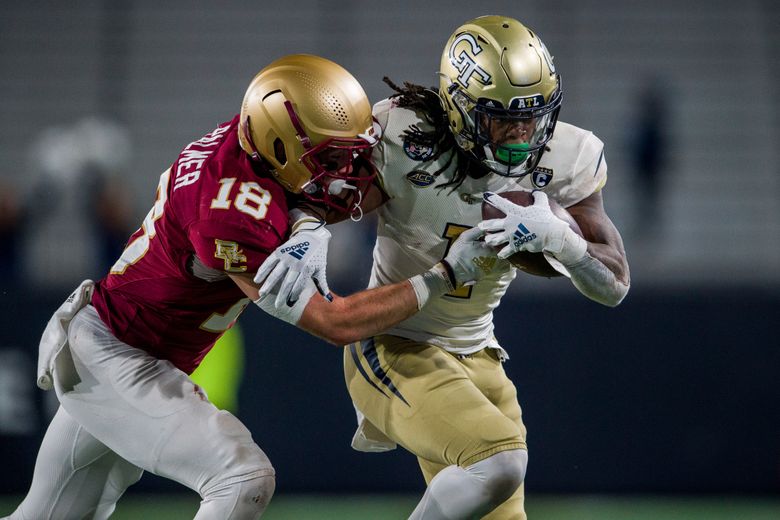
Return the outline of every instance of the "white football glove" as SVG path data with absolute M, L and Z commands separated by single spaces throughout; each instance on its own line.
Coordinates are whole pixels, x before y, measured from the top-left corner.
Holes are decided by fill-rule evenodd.
M 520 251 L 550 253 L 564 265 L 570 265 L 579 260 L 586 254 L 587 242 L 570 228 L 569 224 L 556 216 L 552 211 L 546 193 L 539 191 L 533 191 L 534 204 L 526 207 L 517 205 L 494 193 L 484 192 L 484 200 L 504 213 L 507 217 L 482 221 L 477 227 L 487 233 L 484 243 L 496 247 L 506 244 L 498 253 L 498 257 L 504 259 Z
M 328 247 L 331 235 L 324 222 L 312 220 L 297 225 L 296 229 L 287 241 L 276 249 L 263 263 L 253 279 L 260 285 L 258 298 L 264 301 L 271 291 L 276 292 L 276 308 L 296 302 L 309 281 L 313 280 L 318 291 L 327 299 L 332 300 L 326 277 L 326 270 Z M 281 286 L 275 290 L 281 279 Z
M 304 278 L 305 282 L 299 295 L 297 300 L 293 301 L 282 299 L 280 300 L 278 296 L 278 285 L 282 282 L 278 280 L 276 285 L 267 289 L 265 294 L 261 294 L 254 303 L 260 307 L 265 312 L 274 317 L 293 325 L 297 325 L 310 299 L 317 291 L 314 283 L 311 278 Z
M 508 263 L 498 259 L 494 250 L 481 240 L 484 233 L 476 227 L 465 231 L 455 240 L 445 258 L 427 271 L 409 279 L 416 296 L 418 304 L 418 309 L 422 309 L 431 298 L 438 297 L 463 285 L 470 285 L 481 279 L 500 264 L 508 269 Z
M 449 266 L 452 271 L 455 286 L 470 285 L 480 280 L 496 266 L 497 259 L 495 251 L 481 239 L 485 234 L 478 226 L 462 232 L 451 246 L 449 251 L 442 262 Z

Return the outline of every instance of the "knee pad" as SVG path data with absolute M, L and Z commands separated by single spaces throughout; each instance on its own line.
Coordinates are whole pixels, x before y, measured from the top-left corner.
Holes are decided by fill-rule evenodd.
M 213 516 L 203 518 L 234 518 L 225 513 L 228 502 L 247 509 L 256 508 L 264 509 L 273 493 L 275 486 L 275 471 L 268 457 L 253 440 L 249 431 L 237 418 L 225 411 L 219 411 L 209 417 L 207 432 L 208 460 L 209 474 L 201 480 L 197 490 L 206 503 L 222 504 L 221 508 L 213 509 Z M 253 517 L 237 516 L 236 518 L 255 518 Z
M 272 497 L 275 489 L 275 477 L 272 473 L 257 476 L 244 480 L 233 482 L 216 489 L 209 490 L 208 494 L 203 494 L 200 508 L 194 520 L 211 520 L 217 518 L 227 520 L 255 520 L 264 512 Z
M 490 496 L 491 502 L 499 504 L 511 497 L 524 481 L 528 457 L 526 450 L 516 449 L 500 452 L 465 468 L 465 471 L 484 480 L 486 493 Z
M 275 474 L 270 474 L 261 476 L 245 481 L 241 482 L 235 485 L 236 491 L 236 518 L 243 518 L 251 514 L 259 514 L 266 510 L 275 490 Z

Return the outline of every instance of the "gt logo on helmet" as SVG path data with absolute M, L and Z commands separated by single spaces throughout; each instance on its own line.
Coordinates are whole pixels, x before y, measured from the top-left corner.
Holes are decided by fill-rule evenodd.
M 476 57 L 482 50 L 473 34 L 463 33 L 454 39 L 449 50 L 449 58 L 454 67 L 458 69 L 459 73 L 457 79 L 464 87 L 468 88 L 471 77 L 477 75 L 476 79 L 484 85 L 488 85 L 492 82 L 490 74 L 477 64 L 473 56 L 469 54 L 466 50 L 462 50 L 456 57 L 456 49 L 461 42 L 465 42 L 469 45 L 471 53 Z

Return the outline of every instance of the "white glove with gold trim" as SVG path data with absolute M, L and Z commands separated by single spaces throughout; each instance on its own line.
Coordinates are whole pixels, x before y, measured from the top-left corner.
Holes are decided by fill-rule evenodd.
M 497 259 L 495 251 L 481 240 L 484 232 L 476 227 L 464 231 L 454 242 L 443 260 L 424 273 L 415 276 L 409 279 L 418 301 L 418 310 L 422 308 L 431 298 L 438 297 L 463 285 L 472 285 L 494 269 L 502 261 L 508 268 L 508 263 Z

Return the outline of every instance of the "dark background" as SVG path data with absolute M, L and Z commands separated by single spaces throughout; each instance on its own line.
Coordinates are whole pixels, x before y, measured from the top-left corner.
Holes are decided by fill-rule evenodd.
M 434 85 L 443 45 L 456 26 L 480 14 L 505 14 L 519 19 L 538 32 L 553 55 L 565 89 L 561 120 L 592 130 L 605 144 L 610 177 L 604 191 L 606 209 L 625 238 L 634 283 L 623 305 L 609 310 L 583 298 L 565 281 L 517 279 L 496 313 L 497 336 L 512 357 L 505 367 L 517 386 L 529 434 L 529 492 L 780 494 L 780 353 L 776 330 L 780 319 L 780 53 L 780 2 L 772 0 L 714 1 L 642 0 L 432 0 L 417 2 L 202 0 L 86 0 L 72 3 L 33 0 L 0 4 L 0 464 L 0 494 L 23 493 L 28 487 L 40 438 L 56 402 L 34 386 L 37 341 L 51 313 L 83 277 L 100 278 L 116 256 L 110 246 L 137 228 L 153 201 L 157 179 L 184 146 L 237 113 L 248 82 L 263 66 L 286 53 L 311 52 L 339 62 L 357 77 L 373 102 L 390 94 L 381 77 Z M 367 455 L 350 450 L 355 417 L 342 381 L 341 351 L 249 308 L 241 320 L 246 340 L 246 366 L 238 414 L 277 466 L 279 492 L 421 491 L 424 487 L 413 457 L 401 451 Z M 343 294 L 362 287 L 370 267 L 371 221 L 336 225 L 328 264 L 330 285 Z M 181 490 L 176 485 L 145 476 L 138 490 Z
M 548 299 L 506 298 L 496 312 L 497 336 L 512 356 L 505 369 L 516 384 L 529 433 L 530 462 L 527 489 L 546 492 L 719 493 L 776 494 L 780 488 L 779 353 L 774 339 L 780 300 L 776 293 L 758 288 L 747 290 L 634 291 L 618 309 L 603 308 L 575 294 Z M 412 492 L 425 488 L 413 457 L 401 449 L 386 454 L 357 453 L 348 446 L 354 430 L 354 415 L 343 381 L 340 350 L 250 308 L 241 320 L 246 340 L 246 374 L 240 397 L 239 415 L 277 467 L 279 488 L 287 492 Z M 32 383 L 37 337 L 16 326 L 22 308 L 26 319 L 43 324 L 59 302 L 59 294 L 44 298 L 18 294 L 3 300 L 0 344 L 16 346 L 28 359 L 19 365 L 21 380 Z M 23 493 L 29 484 L 41 432 L 36 429 L 29 434 L 0 436 L 4 472 L 0 472 L 0 490 Z M 33 390 L 30 397 L 40 426 L 47 420 L 42 391 Z M 175 489 L 176 485 L 145 477 L 139 489 Z

